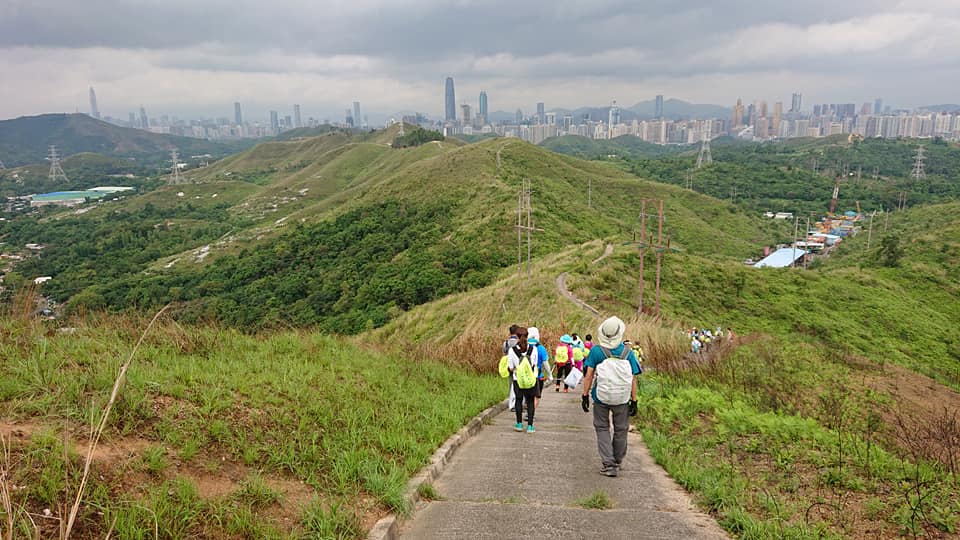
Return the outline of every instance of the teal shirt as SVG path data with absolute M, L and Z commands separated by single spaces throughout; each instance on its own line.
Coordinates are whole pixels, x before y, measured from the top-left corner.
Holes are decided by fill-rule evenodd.
M 591 367 L 596 370 L 597 366 L 606 360 L 604 354 L 601 350 L 599 345 L 594 344 L 584 362 L 584 368 L 585 370 Z M 627 359 L 630 363 L 632 372 L 635 376 L 642 373 L 639 363 L 634 352 L 631 350 L 628 355 Z M 619 358 L 622 353 L 625 345 L 622 342 L 619 346 L 611 350 L 611 357 Z M 596 389 L 596 378 L 594 378 L 593 385 L 591 392 L 594 403 L 603 403 L 597 398 Z

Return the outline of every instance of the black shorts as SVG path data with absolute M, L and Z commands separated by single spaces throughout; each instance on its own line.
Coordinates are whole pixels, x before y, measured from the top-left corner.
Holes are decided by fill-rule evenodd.
M 536 384 L 534 388 L 534 396 L 538 398 L 542 398 L 542 391 L 544 384 L 544 380 L 540 379 L 538 379 Z

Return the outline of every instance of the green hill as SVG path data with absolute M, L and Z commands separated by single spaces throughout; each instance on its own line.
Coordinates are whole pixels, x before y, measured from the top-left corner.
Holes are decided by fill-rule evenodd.
M 184 158 L 191 155 L 206 154 L 221 157 L 235 152 L 254 143 L 247 141 L 232 143 L 217 143 L 201 139 L 153 133 L 143 130 L 119 127 L 93 118 L 85 114 L 48 114 L 0 121 L 0 156 L 7 168 L 44 162 L 50 145 L 56 145 L 60 154 L 66 156 L 83 152 L 91 152 L 113 157 L 131 158 L 144 165 L 153 167 L 162 166 L 168 162 L 170 151 L 176 148 Z
M 646 142 L 635 136 L 626 135 L 610 139 L 595 139 L 574 135 L 565 135 L 558 137 L 552 137 L 543 141 L 540 146 L 556 152 L 585 159 L 603 159 L 612 156 L 635 159 L 652 158 L 677 154 L 689 150 L 689 146 L 661 145 Z

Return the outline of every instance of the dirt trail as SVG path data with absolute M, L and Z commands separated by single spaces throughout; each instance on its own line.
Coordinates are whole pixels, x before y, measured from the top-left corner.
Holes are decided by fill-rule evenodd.
M 556 282 L 558 290 L 562 296 L 567 298 L 582 308 L 595 316 L 599 316 L 599 311 L 574 295 L 567 289 L 566 282 L 568 276 L 568 272 L 562 272 L 557 278 Z M 602 255 L 590 263 L 594 266 L 609 256 L 613 253 L 614 248 L 613 244 L 607 244 Z

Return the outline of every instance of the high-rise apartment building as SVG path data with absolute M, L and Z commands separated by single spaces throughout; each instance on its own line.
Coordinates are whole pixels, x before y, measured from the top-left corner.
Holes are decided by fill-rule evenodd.
M 882 98 L 877 97 L 874 102 L 873 112 L 876 116 L 877 115 L 881 114 L 883 110 L 883 102 Z
M 481 91 L 479 97 L 479 103 L 478 114 L 480 118 L 482 123 L 486 123 L 488 114 L 488 97 L 486 91 Z
M 654 114 L 655 118 L 660 119 L 664 117 L 664 95 L 657 95 L 655 99 L 655 112 Z
M 299 104 L 294 104 L 293 109 L 294 113 L 294 117 L 293 119 L 294 123 L 293 127 L 298 128 L 302 127 L 301 109 Z
M 464 126 L 470 125 L 471 121 L 471 108 L 469 104 L 463 103 L 465 104 L 461 104 L 461 121 Z
M 621 112 L 620 107 L 616 105 L 616 101 L 614 101 L 611 106 L 608 113 L 608 124 L 611 130 L 615 126 L 621 124 Z
M 743 122 L 744 121 L 745 109 L 741 98 L 738 98 L 737 102 L 733 109 L 732 122 L 734 128 L 740 127 L 744 125 Z
M 234 123 L 237 125 L 243 125 L 243 119 L 241 106 L 240 102 L 234 102 Z
M 515 115 L 516 124 L 519 125 L 522 123 L 524 118 L 523 113 L 521 109 L 517 109 Z
M 142 129 L 149 129 L 149 119 L 142 104 L 140 107 L 140 123 L 139 127 Z
M 456 105 L 455 96 L 454 81 L 452 77 L 447 77 L 445 83 L 445 120 L 448 122 L 456 122 Z
M 537 124 L 545 124 L 545 107 L 543 102 L 539 102 L 536 104 L 537 118 Z
M 279 117 L 277 111 L 273 110 L 274 111 L 270 111 L 270 124 L 272 132 L 275 134 L 279 133 Z
M 353 111 L 354 127 L 362 127 L 361 123 L 361 119 L 360 102 L 355 100 L 353 103 Z
M 783 103 L 779 101 L 775 102 L 772 120 L 770 125 L 771 131 L 771 135 L 774 137 L 779 137 L 780 135 L 782 118 L 783 114 Z
M 798 92 L 792 94 L 792 99 L 790 113 L 800 113 L 802 104 L 802 94 Z
M 90 113 L 90 116 L 97 119 L 101 118 L 97 102 L 97 100 L 94 88 L 91 86 L 89 89 Z
M 347 108 L 346 110 L 345 108 L 345 124 L 350 127 L 354 127 L 355 125 L 354 119 L 352 115 L 351 109 Z

